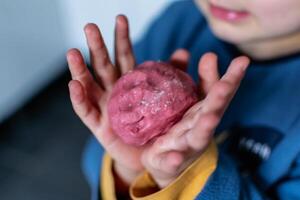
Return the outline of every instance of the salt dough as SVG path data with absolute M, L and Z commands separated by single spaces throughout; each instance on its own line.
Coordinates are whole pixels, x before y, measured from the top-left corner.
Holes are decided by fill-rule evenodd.
M 114 132 L 126 143 L 138 146 L 144 145 L 150 140 L 167 132 L 174 124 L 180 120 L 188 108 L 189 108 L 198 101 L 196 85 L 189 75 L 167 63 L 161 62 L 147 61 L 138 66 L 133 70 L 122 76 L 116 83 L 108 102 L 108 113 L 111 126 Z

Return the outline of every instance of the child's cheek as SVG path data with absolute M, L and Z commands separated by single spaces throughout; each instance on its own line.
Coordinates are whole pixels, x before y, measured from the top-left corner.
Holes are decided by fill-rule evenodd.
M 269 35 L 276 36 L 280 36 L 286 34 L 292 33 L 295 31 L 299 30 L 300 26 L 300 1 L 298 0 L 254 0 L 249 2 L 249 10 L 255 19 L 257 24 L 261 30 Z

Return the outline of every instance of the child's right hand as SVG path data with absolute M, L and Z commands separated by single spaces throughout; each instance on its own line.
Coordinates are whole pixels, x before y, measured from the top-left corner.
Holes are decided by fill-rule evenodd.
M 69 84 L 70 96 L 73 108 L 78 116 L 83 122 L 92 132 L 114 161 L 114 169 L 124 182 L 125 181 L 128 185 L 143 169 L 140 159 L 142 148 L 136 148 L 130 145 L 125 144 L 118 136 L 114 134 L 110 126 L 107 114 L 107 102 L 114 84 L 121 74 L 125 73 L 133 68 L 135 64 L 135 59 L 132 50 L 131 42 L 129 38 L 128 23 L 125 16 L 118 16 L 116 21 L 115 50 L 116 66 L 113 65 L 111 61 L 99 29 L 95 24 L 87 24 L 84 29 L 90 53 L 91 64 L 95 75 L 95 80 L 86 65 L 82 55 L 78 49 L 70 49 L 67 54 L 67 59 L 72 78 Z
M 85 32 L 90 53 L 91 64 L 94 70 L 95 80 L 86 65 L 82 55 L 78 49 L 70 49 L 67 54 L 67 59 L 72 77 L 72 79 L 69 83 L 70 96 L 73 107 L 76 113 L 83 122 L 92 132 L 104 148 L 114 161 L 114 169 L 118 176 L 129 185 L 144 168 L 141 163 L 141 154 L 145 147 L 141 147 L 137 148 L 131 145 L 124 143 L 118 136 L 114 134 L 110 126 L 107 113 L 107 102 L 114 84 L 119 77 L 121 75 L 132 69 L 135 65 L 135 59 L 133 54 L 131 42 L 129 36 L 129 29 L 127 20 L 125 16 L 118 16 L 116 21 L 115 42 L 115 60 L 116 65 L 114 66 L 111 61 L 102 37 L 97 25 L 93 24 L 86 25 Z M 189 54 L 186 50 L 178 49 L 170 58 L 170 62 L 174 65 L 184 70 L 188 64 Z

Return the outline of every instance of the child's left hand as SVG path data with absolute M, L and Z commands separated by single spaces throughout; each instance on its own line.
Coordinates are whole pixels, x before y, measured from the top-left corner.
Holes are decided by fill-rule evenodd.
M 217 65 L 217 58 L 215 54 L 207 53 L 201 59 L 199 63 L 198 71 L 200 79 L 200 89 L 203 96 L 202 100 L 189 109 L 184 116 L 181 121 L 174 125 L 168 132 L 168 133 L 160 137 L 142 153 L 142 162 L 145 167 L 152 176 L 160 188 L 164 188 L 177 178 L 182 171 L 200 156 L 204 152 L 211 141 L 215 129 L 219 123 L 227 107 L 237 90 L 249 64 L 249 59 L 246 57 L 240 57 L 233 60 L 224 76 L 220 80 Z

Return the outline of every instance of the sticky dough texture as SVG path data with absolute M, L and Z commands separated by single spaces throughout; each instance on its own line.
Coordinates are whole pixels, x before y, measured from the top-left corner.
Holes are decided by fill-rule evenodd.
M 147 61 L 121 77 L 116 83 L 114 87 L 108 103 L 108 113 L 112 129 L 126 143 L 138 146 L 144 145 L 150 140 L 165 133 L 177 122 L 181 119 L 187 109 L 197 102 L 198 98 L 197 92 L 195 84 L 188 74 L 174 67 L 167 63 L 159 62 Z

